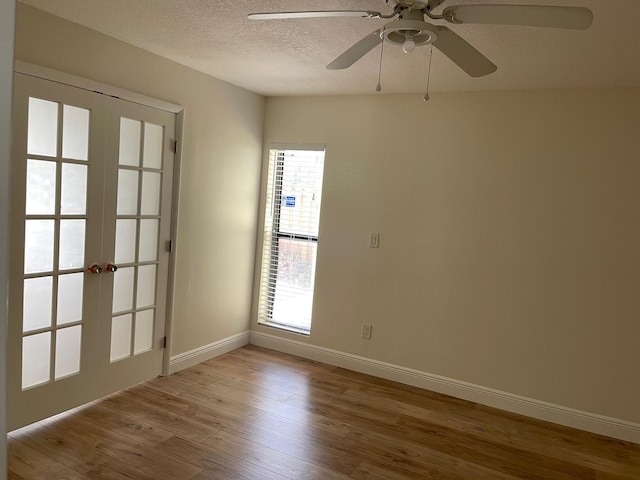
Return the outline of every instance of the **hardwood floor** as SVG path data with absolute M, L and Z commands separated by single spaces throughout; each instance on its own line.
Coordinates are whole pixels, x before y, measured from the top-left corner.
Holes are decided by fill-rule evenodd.
M 400 480 L 433 479 L 512 480 L 521 479 L 640 480 L 640 446 L 538 421 L 434 393 L 252 346 L 245 347 L 168 377 L 155 379 L 75 410 L 11 433 L 8 442 L 9 479 L 106 479 L 237 480 L 252 479 L 349 479 Z

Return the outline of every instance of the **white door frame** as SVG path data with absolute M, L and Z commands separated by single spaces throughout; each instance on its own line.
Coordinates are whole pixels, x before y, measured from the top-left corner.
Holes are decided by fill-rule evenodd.
M 6 444 L 6 368 L 7 364 L 6 355 L 7 321 L 8 315 L 7 306 L 9 220 L 10 173 L 11 129 L 12 89 L 14 53 L 15 11 L 16 6 L 15 0 L 0 2 L 0 231 L 6 232 L 0 236 L 0 480 L 6 479 L 7 467 Z
M 167 342 L 163 355 L 162 375 L 168 375 L 170 359 L 175 288 L 175 277 L 179 194 L 179 190 L 182 154 L 184 113 L 184 109 L 182 106 L 134 92 L 44 67 L 21 61 L 15 60 L 15 72 L 102 94 L 176 114 L 176 134 L 177 145 L 174 164 L 173 181 L 173 191 L 171 211 L 171 234 L 172 250 L 170 254 L 167 288 L 167 297 L 165 331 Z

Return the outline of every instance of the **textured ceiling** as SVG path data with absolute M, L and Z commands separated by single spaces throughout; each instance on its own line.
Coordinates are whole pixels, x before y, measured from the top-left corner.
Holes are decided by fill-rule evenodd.
M 356 94 L 375 93 L 380 51 L 379 46 L 347 70 L 331 71 L 324 67 L 355 42 L 389 20 L 350 17 L 253 21 L 245 17 L 252 12 L 304 10 L 346 9 L 390 11 L 383 0 L 206 0 L 20 0 L 24 3 L 85 26 L 247 89 L 267 96 L 286 95 Z M 586 6 L 594 12 L 594 21 L 590 30 L 582 31 L 484 25 L 451 25 L 441 21 L 468 41 L 498 66 L 497 72 L 481 78 L 471 78 L 434 48 L 430 91 L 448 91 L 623 86 L 640 86 L 640 0 L 521 0 L 501 1 L 447 0 L 443 6 L 478 3 Z M 418 48 L 413 54 L 405 55 L 398 46 L 385 47 L 382 74 L 383 93 L 423 92 L 426 84 L 427 48 Z

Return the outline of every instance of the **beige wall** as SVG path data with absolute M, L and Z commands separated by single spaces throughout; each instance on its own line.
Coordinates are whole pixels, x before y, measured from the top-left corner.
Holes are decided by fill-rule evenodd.
M 250 314 L 263 124 L 264 98 L 93 31 L 24 5 L 19 5 L 17 23 L 16 58 L 25 61 L 110 84 L 182 105 L 186 109 L 180 198 L 176 286 L 172 356 L 247 330 Z
M 11 111 L 14 31 L 15 1 L 0 2 L 0 480 L 5 479 L 7 470 L 6 457 L 6 351 L 7 325 L 7 269 L 9 209 L 9 177 L 11 134 Z
M 417 95 L 268 99 L 265 118 L 265 146 L 270 142 L 325 143 L 327 148 L 312 332 L 309 343 L 590 412 L 640 423 L 640 347 L 640 253 L 639 150 L 640 89 L 434 94 L 427 104 Z M 368 232 L 380 232 L 380 249 L 368 249 Z M 373 323 L 373 339 L 360 339 L 360 324 Z M 267 333 L 276 332 L 254 324 L 251 328 Z

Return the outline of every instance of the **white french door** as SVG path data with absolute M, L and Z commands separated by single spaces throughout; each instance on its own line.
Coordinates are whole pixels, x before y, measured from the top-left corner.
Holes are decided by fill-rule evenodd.
M 10 269 L 8 375 L 8 429 L 13 429 L 68 409 L 160 374 L 162 368 L 169 253 L 171 194 L 175 137 L 175 114 L 26 75 L 16 74 L 14 92 L 14 136 L 12 154 L 11 254 Z

